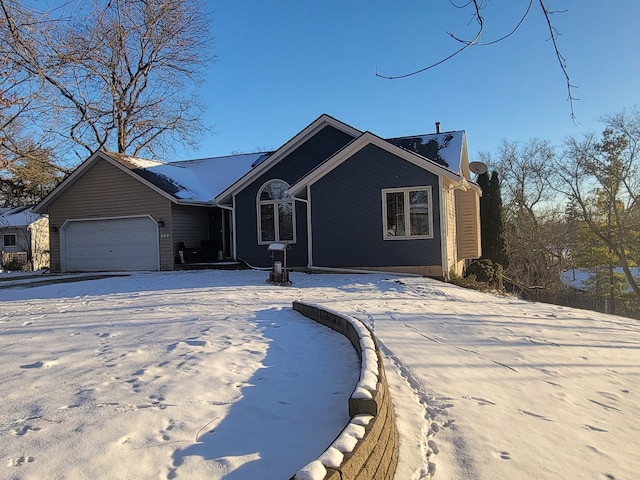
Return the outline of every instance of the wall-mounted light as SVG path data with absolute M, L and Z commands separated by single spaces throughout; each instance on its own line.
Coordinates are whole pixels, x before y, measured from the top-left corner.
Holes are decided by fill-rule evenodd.
M 158 220 L 158 227 L 164 227 L 165 225 L 165 224 L 164 220 Z
M 56 232 L 58 231 L 58 227 L 56 226 L 51 226 L 51 230 L 52 232 Z

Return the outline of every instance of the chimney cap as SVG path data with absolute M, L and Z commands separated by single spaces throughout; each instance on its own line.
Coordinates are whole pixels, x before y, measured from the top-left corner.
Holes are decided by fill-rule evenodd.
M 440 133 L 440 122 L 438 121 L 435 122 L 436 129 L 436 133 Z

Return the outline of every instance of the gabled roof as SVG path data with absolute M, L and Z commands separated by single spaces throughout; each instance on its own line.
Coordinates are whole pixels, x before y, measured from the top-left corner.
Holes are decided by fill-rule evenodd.
M 263 152 L 171 162 L 162 162 L 108 152 L 96 152 L 71 173 L 61 184 L 34 208 L 34 212 L 46 213 L 47 207 L 99 160 L 106 161 L 171 201 L 178 204 L 211 205 L 229 203 L 230 197 L 240 191 L 325 127 L 331 126 L 354 137 L 352 141 L 297 182 L 296 187 L 303 181 L 310 183 L 346 159 L 345 152 L 353 153 L 369 143 L 373 143 L 399 156 L 446 177 L 452 176 L 452 181 L 459 180 L 458 174 L 469 178 L 465 133 L 460 131 L 395 138 L 385 140 L 370 133 L 358 130 L 324 113 L 274 152 Z
M 464 131 L 453 131 L 447 132 L 395 138 L 387 139 L 388 142 L 405 149 L 412 151 L 445 167 L 454 172 L 461 174 L 461 164 L 466 140 Z
M 290 186 L 288 190 L 291 195 L 295 195 L 301 192 L 305 186 L 313 184 L 367 145 L 372 144 L 377 146 L 403 159 L 439 176 L 444 177 L 453 182 L 458 182 L 460 179 L 459 173 L 434 161 L 408 149 L 400 147 L 369 132 L 365 132 L 341 149 L 303 177 Z M 416 137 L 406 137 L 409 138 L 418 138 Z
M 262 161 L 269 156 L 268 152 L 237 155 L 167 163 L 154 160 L 143 159 L 110 152 L 96 152 L 71 173 L 59 186 L 33 209 L 37 212 L 46 212 L 46 208 L 100 159 L 109 163 L 175 203 L 211 205 L 215 196 L 227 186 L 252 169 L 253 165 Z
M 14 227 L 27 227 L 43 217 L 41 215 L 34 213 L 32 209 L 26 206 L 20 206 L 22 207 L 2 208 L 0 210 L 0 228 Z
M 178 202 L 182 201 L 211 203 L 216 195 L 233 182 L 244 175 L 270 155 L 269 151 L 257 153 L 246 154 L 181 161 L 167 163 L 124 156 L 120 155 L 110 154 L 115 159 L 136 174 L 175 198 Z
M 328 125 L 345 132 L 355 137 L 360 136 L 362 132 L 328 115 L 323 114 L 305 128 L 273 153 L 264 161 L 260 163 L 253 169 L 216 196 L 215 200 L 217 204 L 223 204 L 228 202 L 233 195 L 241 190 L 281 160 L 307 140 Z

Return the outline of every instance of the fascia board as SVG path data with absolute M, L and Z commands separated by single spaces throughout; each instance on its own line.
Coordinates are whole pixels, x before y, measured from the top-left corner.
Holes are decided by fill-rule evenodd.
M 396 146 L 377 136 L 369 132 L 365 132 L 312 171 L 298 181 L 288 189 L 289 193 L 293 195 L 298 193 L 307 185 L 313 184 L 363 148 L 370 144 L 375 145 L 415 165 L 440 177 L 444 177 L 454 182 L 459 181 L 460 177 L 453 172 L 440 166 L 434 162 L 417 154 Z
M 196 206 L 213 207 L 218 206 L 212 201 L 202 201 L 186 200 L 176 199 L 175 197 L 169 196 L 168 198 L 176 204 L 186 206 Z
M 99 160 L 103 160 L 115 167 L 174 203 L 179 203 L 177 199 L 158 187 L 139 176 L 110 157 L 108 153 L 99 151 L 95 153 L 84 162 L 77 168 L 59 185 L 32 210 L 37 213 L 47 213 L 46 210 L 50 204 L 62 194 L 82 176 L 88 170 L 96 164 Z
M 224 204 L 226 200 L 240 191 L 261 175 L 318 132 L 326 126 L 332 126 L 337 129 L 356 137 L 362 134 L 362 132 L 326 114 L 323 114 L 305 128 L 273 153 L 270 157 L 239 179 L 213 199 L 218 204 Z

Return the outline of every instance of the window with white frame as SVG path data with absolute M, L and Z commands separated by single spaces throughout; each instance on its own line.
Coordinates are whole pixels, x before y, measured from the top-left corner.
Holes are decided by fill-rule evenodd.
M 287 183 L 281 180 L 274 180 L 263 185 L 258 194 L 258 236 L 260 244 L 265 244 L 273 242 L 287 242 L 291 243 L 295 242 L 294 213 L 294 203 L 287 191 L 289 186 Z
M 5 247 L 10 246 L 16 246 L 16 234 L 4 234 L 3 237 L 3 244 Z
M 433 238 L 432 201 L 432 192 L 431 187 L 415 187 L 386 189 L 382 190 L 383 200 L 383 216 L 384 240 L 405 239 L 416 239 Z

